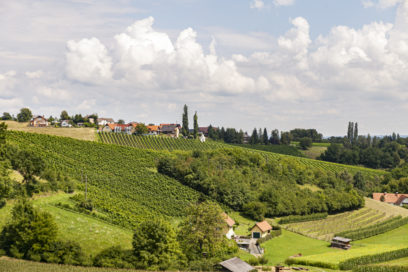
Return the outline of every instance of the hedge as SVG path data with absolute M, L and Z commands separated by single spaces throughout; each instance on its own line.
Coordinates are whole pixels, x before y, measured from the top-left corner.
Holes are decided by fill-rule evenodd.
M 286 264 L 291 265 L 295 264 L 300 265 L 311 266 L 325 268 L 336 270 L 339 267 L 335 264 L 331 263 L 327 263 L 323 261 L 313 261 L 304 259 L 294 258 L 289 258 L 285 260 L 285 262 Z
M 359 266 L 353 269 L 352 272 L 406 272 L 408 271 L 408 267 L 406 266 L 391 266 L 381 265 L 383 266 L 377 265 L 372 265 L 368 266 Z
M 352 258 L 345 261 L 339 263 L 339 268 L 342 270 L 350 270 L 360 265 L 364 265 L 384 262 L 396 259 L 403 258 L 408 256 L 408 248 L 405 248 L 397 250 L 382 253 L 373 255 L 369 255 Z
M 280 229 L 276 230 L 275 230 L 271 232 L 271 233 L 264 237 L 257 240 L 257 243 L 258 245 L 267 241 L 273 238 L 280 236 L 282 234 L 282 230 Z
M 386 221 L 382 222 L 378 224 L 355 230 L 353 230 L 342 232 L 335 234 L 335 236 L 347 237 L 348 238 L 354 240 L 359 240 L 380 234 L 384 233 L 402 226 L 406 224 L 408 224 L 408 217 L 402 218 L 399 216 Z
M 279 224 L 285 224 L 301 222 L 312 221 L 323 219 L 327 218 L 328 214 L 326 213 L 314 213 L 316 214 L 302 215 L 293 215 L 281 218 L 279 221 Z

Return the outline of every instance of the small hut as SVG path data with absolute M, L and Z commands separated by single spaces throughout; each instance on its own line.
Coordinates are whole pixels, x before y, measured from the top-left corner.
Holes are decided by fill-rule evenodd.
M 256 223 L 252 229 L 251 230 L 251 237 L 255 239 L 263 238 L 271 232 L 272 228 L 268 222 L 264 220 L 264 221 Z
M 237 257 L 235 257 L 220 263 L 218 264 L 221 265 L 224 271 L 235 272 L 248 272 L 254 270 L 255 268 L 243 261 L 239 258 Z
M 331 242 L 331 247 L 334 247 L 343 249 L 347 250 L 352 247 L 350 243 L 352 240 L 347 238 L 339 237 L 337 237 L 337 236 L 333 238 Z

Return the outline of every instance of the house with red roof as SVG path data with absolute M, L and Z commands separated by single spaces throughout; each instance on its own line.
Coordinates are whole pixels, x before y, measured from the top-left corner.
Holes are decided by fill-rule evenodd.
M 251 230 L 251 237 L 256 239 L 265 237 L 267 235 L 271 233 L 272 227 L 266 220 L 265 220 L 261 222 L 257 222 Z
M 389 193 L 383 192 L 385 193 L 373 193 L 373 199 L 379 201 L 387 203 L 398 206 L 401 206 L 408 205 L 408 194 L 399 194 L 398 192 L 394 193 Z

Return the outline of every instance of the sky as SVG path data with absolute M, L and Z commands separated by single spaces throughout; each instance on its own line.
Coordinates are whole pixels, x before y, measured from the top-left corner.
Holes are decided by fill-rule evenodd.
M 256 127 L 285 131 L 295 128 L 315 128 L 326 136 L 345 135 L 349 121 L 358 122 L 360 134 L 384 135 L 396 132 L 408 136 L 408 127 L 404 117 L 408 114 L 408 0 L 115 0 L 17 0 L 13 1 L 0 1 L 0 112 L 18 113 L 22 107 L 29 107 L 35 115 L 59 116 L 63 109 L 70 114 L 97 114 L 102 117 L 149 123 L 181 122 L 183 104 L 188 104 L 191 124 L 193 113 L 197 111 L 200 126 L 212 125 L 237 128 L 250 132 Z

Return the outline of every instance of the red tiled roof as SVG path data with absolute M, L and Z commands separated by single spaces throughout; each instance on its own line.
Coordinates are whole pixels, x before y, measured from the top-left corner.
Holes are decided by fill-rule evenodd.
M 153 126 L 147 126 L 147 129 L 150 131 L 158 131 L 159 130 L 159 126 L 155 125 L 151 125 Z
M 408 197 L 408 194 L 387 193 L 373 193 L 373 199 L 379 201 L 381 201 L 381 197 L 384 196 L 384 202 L 389 203 L 395 204 L 399 205 L 404 199 Z
M 233 227 L 235 225 L 235 221 L 224 212 L 223 214 L 222 212 L 222 217 L 223 217 L 225 222 L 226 222 L 229 227 Z
M 255 227 L 256 225 L 262 232 L 266 232 L 270 230 L 272 230 L 272 226 L 270 226 L 270 225 L 265 219 L 264 221 L 256 223 Z

